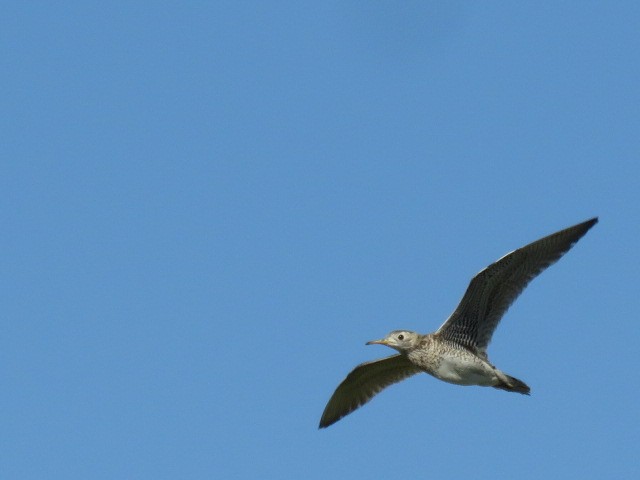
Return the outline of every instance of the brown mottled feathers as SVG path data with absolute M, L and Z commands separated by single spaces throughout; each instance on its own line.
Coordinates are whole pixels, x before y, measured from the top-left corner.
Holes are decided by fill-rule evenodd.
M 507 254 L 481 271 L 473 278 L 457 308 L 436 333 L 445 339 L 462 345 L 486 358 L 486 349 L 499 322 L 507 310 L 532 279 L 563 256 L 598 220 L 594 218 L 587 221 L 565 229 L 545 237 Z
M 320 421 L 319 428 L 324 428 L 329 426 L 366 403 L 378 393 L 387 387 L 419 372 L 418 368 L 409 361 L 405 355 L 394 355 L 386 358 L 361 364 L 354 369 L 337 388 L 325 408 Z

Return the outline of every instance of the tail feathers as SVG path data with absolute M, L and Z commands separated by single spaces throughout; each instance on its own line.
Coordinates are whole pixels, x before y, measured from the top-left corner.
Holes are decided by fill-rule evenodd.
M 501 389 L 507 391 L 520 393 L 526 395 L 530 395 L 530 387 L 520 380 L 505 374 L 506 380 L 499 384 L 494 386 L 494 388 Z

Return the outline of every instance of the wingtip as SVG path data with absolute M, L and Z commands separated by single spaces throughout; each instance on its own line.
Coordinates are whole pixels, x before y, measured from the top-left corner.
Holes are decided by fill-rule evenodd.
M 326 411 L 324 411 L 322 416 L 319 422 L 318 427 L 319 430 L 327 428 L 341 418 L 333 419 L 329 416 L 328 416 Z
M 596 216 L 582 222 L 573 226 L 574 227 L 570 227 L 566 230 L 573 229 L 578 229 L 584 232 L 583 234 L 590 230 L 594 225 L 598 223 L 599 219 L 600 218 Z
M 590 230 L 593 226 L 599 222 L 599 217 L 596 216 L 584 222 L 583 225 L 585 226 L 586 230 L 586 231 Z
M 322 419 L 321 419 L 318 426 L 318 430 L 321 430 L 326 428 L 336 422 L 327 422 L 324 418 Z

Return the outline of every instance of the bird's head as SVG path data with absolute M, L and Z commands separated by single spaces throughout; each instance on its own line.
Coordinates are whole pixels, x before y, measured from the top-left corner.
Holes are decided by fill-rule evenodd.
M 416 332 L 405 330 L 396 330 L 388 334 L 384 339 L 366 342 L 367 345 L 376 344 L 385 345 L 394 349 L 400 352 L 406 352 L 418 346 L 419 343 L 422 336 Z

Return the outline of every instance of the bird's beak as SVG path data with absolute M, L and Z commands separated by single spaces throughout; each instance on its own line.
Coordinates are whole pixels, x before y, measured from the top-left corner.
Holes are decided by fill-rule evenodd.
M 381 345 L 387 345 L 388 343 L 385 338 L 380 340 L 376 340 L 367 342 L 366 345 L 380 344 Z

